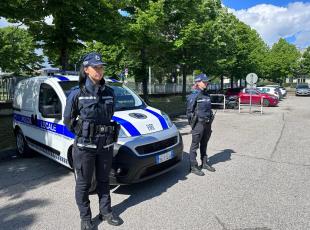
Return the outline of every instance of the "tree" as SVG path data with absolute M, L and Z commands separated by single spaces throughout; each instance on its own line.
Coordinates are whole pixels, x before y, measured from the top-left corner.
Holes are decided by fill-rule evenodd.
M 301 55 L 296 46 L 288 43 L 285 39 L 281 38 L 278 42 L 273 45 L 268 56 L 267 62 L 266 66 L 267 66 L 267 75 L 270 80 L 281 83 L 284 82 L 286 77 L 290 77 L 294 75 L 294 71 L 298 68 L 298 59 L 299 61 Z
M 212 44 L 210 44 L 210 28 L 214 19 L 218 16 L 218 11 L 221 7 L 220 1 L 206 0 L 197 0 L 191 1 L 181 0 L 173 0 L 171 1 L 167 1 L 165 7 L 165 15 L 167 15 L 167 21 L 165 25 L 164 33 L 167 41 L 170 44 L 171 48 L 167 54 L 169 55 L 170 61 L 173 66 L 180 65 L 181 67 L 183 78 L 183 97 L 185 97 L 186 91 L 186 75 L 195 69 L 206 70 L 208 63 L 210 63 L 214 60 L 214 56 L 210 51 Z
M 78 51 L 73 53 L 69 61 L 71 63 L 77 63 L 76 69 L 78 70 L 80 62 L 81 57 L 87 53 L 95 51 L 100 53 L 102 55 L 103 61 L 107 63 L 105 70 L 105 76 L 117 77 L 123 72 L 125 68 L 129 68 L 130 74 L 131 75 L 135 74 L 131 71 L 137 67 L 136 56 L 138 55 L 133 55 L 133 53 L 128 52 L 128 49 L 126 48 L 124 43 L 120 42 L 116 43 L 112 45 L 108 45 L 98 41 L 94 41 L 92 42 L 86 42 L 83 48 L 78 50 Z
M 141 1 L 133 0 L 128 2 L 130 5 L 125 8 L 129 15 L 128 17 L 125 17 L 126 23 L 125 30 L 126 38 L 124 39 L 124 43 L 129 52 L 136 55 L 136 64 L 134 69 L 136 81 L 142 81 L 143 89 L 143 96 L 146 101 L 148 101 L 148 91 L 147 87 L 148 79 L 147 68 L 150 64 L 154 58 L 158 57 L 159 51 L 164 38 L 161 29 L 164 24 L 164 0 L 154 1 Z
M 119 21 L 121 16 L 118 12 L 120 3 L 116 0 L 115 1 L 103 0 L 99 1 L 95 0 L 83 1 L 85 0 L 70 0 L 66 1 L 52 0 L 47 1 L 33 0 L 5 0 L 1 3 L 0 12 L 0 16 L 22 23 L 27 26 L 29 31 L 39 43 L 39 46 L 44 49 L 44 54 L 49 57 L 51 64 L 55 66 L 59 66 L 63 69 L 73 68 L 73 63 L 68 62 L 71 53 L 83 47 L 83 42 L 97 40 L 108 42 L 117 39 L 117 35 L 119 31 Z M 46 22 L 48 17 L 51 21 L 51 23 Z
M 301 72 L 305 75 L 306 75 L 310 76 L 310 47 L 308 47 L 304 53 L 303 53 L 301 61 L 300 60 Z
M 34 70 L 41 68 L 41 64 L 43 60 L 41 56 L 35 53 L 35 46 L 36 44 L 32 36 L 24 29 L 12 27 L 6 27 L 4 28 L 0 28 L 0 66 L 3 71 L 18 73 L 21 73 L 22 71 L 31 72 Z

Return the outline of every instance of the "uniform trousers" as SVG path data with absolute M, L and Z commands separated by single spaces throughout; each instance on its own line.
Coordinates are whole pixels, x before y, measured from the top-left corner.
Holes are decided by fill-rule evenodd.
M 211 128 L 212 122 L 198 121 L 197 122 L 195 126 L 192 131 L 192 141 L 190 149 L 190 159 L 191 165 L 198 165 L 198 163 L 196 159 L 197 155 L 197 151 L 200 146 L 200 156 L 202 161 L 204 157 L 207 157 L 207 146 L 212 132 Z
M 92 180 L 94 172 L 96 176 L 97 188 L 97 192 L 99 200 L 99 205 L 100 213 L 105 214 L 112 212 L 111 206 L 111 202 L 109 181 L 109 177 L 112 163 L 113 155 L 113 145 L 107 148 L 104 148 L 105 139 L 99 137 L 96 142 L 97 144 L 97 148 L 93 149 L 85 147 L 78 147 L 75 140 L 73 151 L 73 162 L 76 176 L 75 199 L 80 212 L 80 216 L 81 220 L 90 220 L 92 217 L 90 206 L 89 195 L 89 190 L 91 186 Z

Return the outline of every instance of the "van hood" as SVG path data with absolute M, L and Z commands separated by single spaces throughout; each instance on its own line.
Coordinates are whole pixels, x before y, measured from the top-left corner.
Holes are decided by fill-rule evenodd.
M 166 120 L 163 116 L 160 110 L 151 107 L 147 107 L 144 109 L 140 109 L 120 111 L 115 112 L 112 119 L 120 124 L 122 129 L 127 136 L 138 136 L 152 133 L 164 130 L 169 128 L 168 124 Z

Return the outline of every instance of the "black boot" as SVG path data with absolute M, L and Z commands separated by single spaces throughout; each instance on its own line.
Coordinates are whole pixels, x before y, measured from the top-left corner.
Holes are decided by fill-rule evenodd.
M 215 172 L 216 171 L 215 168 L 210 165 L 207 160 L 207 157 L 204 157 L 202 161 L 202 169 L 205 169 L 211 172 Z
M 91 220 L 81 220 L 81 230 L 92 230 L 94 227 L 94 225 L 93 225 Z
M 204 176 L 205 175 L 203 171 L 197 166 L 199 165 L 191 165 L 191 172 L 196 175 L 199 176 Z
M 108 224 L 112 225 L 117 226 L 121 225 L 123 222 L 123 220 L 118 216 L 112 212 L 111 212 L 107 214 L 101 214 L 100 212 L 99 217 L 99 219 L 102 221 L 107 221 L 108 223 Z

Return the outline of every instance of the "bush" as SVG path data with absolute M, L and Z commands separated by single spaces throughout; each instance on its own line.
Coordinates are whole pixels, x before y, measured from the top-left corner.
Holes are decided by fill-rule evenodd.
M 297 83 L 283 83 L 282 85 L 283 87 L 296 88 Z

